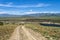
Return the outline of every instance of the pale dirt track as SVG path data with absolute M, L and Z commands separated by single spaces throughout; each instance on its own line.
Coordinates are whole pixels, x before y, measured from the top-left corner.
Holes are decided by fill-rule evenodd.
M 11 36 L 8 40 L 48 40 L 42 36 L 42 35 L 38 33 L 33 31 L 33 30 L 25 28 L 25 26 L 18 26 L 14 31 Z

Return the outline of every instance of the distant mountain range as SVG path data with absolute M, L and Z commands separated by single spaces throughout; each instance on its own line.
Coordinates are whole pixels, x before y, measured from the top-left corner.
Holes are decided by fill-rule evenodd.
M 20 15 L 16 15 L 8 14 L 0 14 L 0 17 L 20 17 Z
M 51 16 L 60 16 L 60 13 L 34 13 L 36 14 L 32 14 L 24 15 L 24 17 L 41 17 L 48 16 L 46 17 Z
M 17 15 L 5 14 L 0 14 L 0 17 L 36 17 L 47 16 L 60 16 L 60 13 L 34 13 L 36 14 L 32 14 L 22 15 Z

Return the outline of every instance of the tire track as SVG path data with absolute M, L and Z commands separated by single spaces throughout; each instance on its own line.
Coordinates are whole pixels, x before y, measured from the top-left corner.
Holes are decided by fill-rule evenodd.
M 20 40 L 20 35 L 19 37 L 20 33 L 19 31 L 20 27 L 19 25 L 14 31 L 11 36 L 8 40 Z
M 8 40 L 48 40 L 44 38 L 42 35 L 39 35 L 40 34 L 26 28 L 25 28 L 25 26 L 18 26 L 14 31 L 11 36 Z M 37 35 L 38 34 L 38 35 Z

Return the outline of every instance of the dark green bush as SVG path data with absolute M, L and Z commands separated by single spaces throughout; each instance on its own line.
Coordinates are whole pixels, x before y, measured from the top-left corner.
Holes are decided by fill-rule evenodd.
M 5 23 L 1 22 L 0 21 L 0 25 L 3 25 Z

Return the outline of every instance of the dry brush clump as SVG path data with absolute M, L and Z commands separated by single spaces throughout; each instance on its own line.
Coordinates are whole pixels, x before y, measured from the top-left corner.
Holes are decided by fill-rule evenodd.
M 0 40 L 7 40 L 11 35 L 11 34 L 17 26 L 17 25 L 8 24 L 7 26 L 6 24 L 1 26 L 0 24 Z

